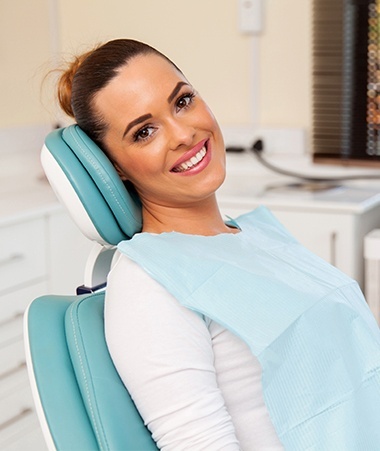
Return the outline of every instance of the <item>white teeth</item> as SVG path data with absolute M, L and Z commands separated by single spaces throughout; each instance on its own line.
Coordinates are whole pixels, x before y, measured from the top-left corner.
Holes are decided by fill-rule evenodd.
M 189 160 L 181 164 L 173 169 L 174 172 L 181 172 L 186 171 L 186 170 L 191 168 L 197 164 L 203 159 L 206 154 L 207 153 L 205 145 L 198 153 Z

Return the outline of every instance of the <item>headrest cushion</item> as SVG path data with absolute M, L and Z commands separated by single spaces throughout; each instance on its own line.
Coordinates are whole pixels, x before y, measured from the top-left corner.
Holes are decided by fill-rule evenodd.
M 46 147 L 59 165 L 74 189 L 88 215 L 99 234 L 108 243 L 114 245 L 123 240 L 131 238 L 135 233 L 140 231 L 142 226 L 141 211 L 141 205 L 138 199 L 129 193 L 112 164 L 101 149 L 82 131 L 78 125 L 72 125 L 66 128 L 55 130 L 48 135 L 45 141 Z M 59 187 L 55 186 L 55 190 L 59 192 Z M 65 206 L 70 210 L 70 204 Z

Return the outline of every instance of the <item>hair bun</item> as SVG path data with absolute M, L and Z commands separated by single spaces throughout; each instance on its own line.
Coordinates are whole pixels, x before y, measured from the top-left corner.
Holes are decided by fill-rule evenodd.
M 64 70 L 58 81 L 57 90 L 57 95 L 59 103 L 63 111 L 69 116 L 74 118 L 74 112 L 72 106 L 72 91 L 73 81 L 76 74 L 83 61 L 94 51 L 92 50 L 83 54 L 84 55 L 77 56 L 70 62 L 66 70 Z
M 170 64 L 174 65 L 167 57 L 152 47 L 142 42 L 129 39 L 116 39 L 102 44 L 95 45 L 93 48 L 79 56 L 73 58 L 59 71 L 60 75 L 57 81 L 57 99 L 63 111 L 77 122 L 83 131 L 101 147 L 105 149 L 104 137 L 108 126 L 101 112 L 97 110 L 95 103 L 96 95 L 116 77 L 120 69 L 129 63 L 131 59 L 141 55 L 155 54 L 166 59 Z

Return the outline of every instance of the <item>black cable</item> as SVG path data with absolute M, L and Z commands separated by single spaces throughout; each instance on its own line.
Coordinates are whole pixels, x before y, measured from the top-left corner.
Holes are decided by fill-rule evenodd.
M 336 182 L 349 180 L 372 179 L 380 179 L 380 174 L 360 174 L 343 176 L 331 177 L 321 177 L 311 176 L 284 169 L 270 163 L 264 158 L 263 159 L 262 153 L 264 149 L 264 145 L 263 140 L 259 139 L 255 141 L 250 149 L 254 154 L 260 163 L 264 166 L 271 170 L 280 174 L 288 176 L 297 178 L 309 182 L 320 183 L 332 182 Z

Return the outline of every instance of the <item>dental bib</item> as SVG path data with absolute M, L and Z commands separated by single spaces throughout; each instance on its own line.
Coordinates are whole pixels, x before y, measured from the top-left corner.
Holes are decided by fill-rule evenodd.
M 208 317 L 225 327 L 246 342 L 261 364 L 264 399 L 279 438 L 287 450 L 338 450 L 350 451 L 380 449 L 380 332 L 356 282 L 304 248 L 294 239 L 266 208 L 261 207 L 252 212 L 241 216 L 233 222 L 241 231 L 236 234 L 222 234 L 209 237 L 172 232 L 155 235 L 147 233 L 136 234 L 131 240 L 121 242 L 118 248 L 160 283 L 184 306 Z

